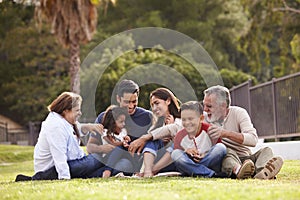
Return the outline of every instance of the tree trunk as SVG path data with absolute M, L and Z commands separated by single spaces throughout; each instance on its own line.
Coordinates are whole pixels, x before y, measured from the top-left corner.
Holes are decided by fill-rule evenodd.
M 72 41 L 69 48 L 70 67 L 70 75 L 71 91 L 75 93 L 80 94 L 80 55 L 80 45 L 76 41 Z

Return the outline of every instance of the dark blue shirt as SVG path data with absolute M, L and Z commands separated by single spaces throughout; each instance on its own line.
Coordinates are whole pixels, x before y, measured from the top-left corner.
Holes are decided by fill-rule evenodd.
M 137 107 L 134 113 L 135 114 L 130 115 L 130 117 L 127 117 L 125 123 L 125 127 L 127 130 L 128 135 L 131 137 L 132 141 L 138 138 L 147 133 L 148 129 L 151 127 L 152 123 L 152 115 L 151 111 L 145 109 L 140 107 Z M 102 120 L 105 113 L 106 112 L 101 112 L 98 116 L 95 121 L 95 123 L 101 123 Z

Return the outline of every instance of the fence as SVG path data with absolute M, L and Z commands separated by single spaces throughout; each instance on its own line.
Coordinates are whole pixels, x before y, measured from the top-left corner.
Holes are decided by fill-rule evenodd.
M 7 126 L 8 126 L 6 122 L 0 122 L 0 142 L 8 141 L 8 130 Z
M 36 144 L 40 129 L 40 126 L 41 122 L 29 122 L 28 127 L 30 128 L 21 128 L 9 129 L 6 122 L 0 122 L 0 143 L 9 144 L 28 145 L 34 145 Z
M 284 138 L 300 136 L 300 72 L 292 75 L 273 80 L 256 86 L 252 86 L 250 81 L 244 83 L 238 86 L 231 88 L 232 105 L 237 105 L 246 109 L 250 115 L 260 138 L 274 138 L 276 141 L 280 138 Z
M 28 145 L 28 130 L 26 129 L 21 128 L 15 129 L 7 129 L 7 123 L 5 128 L 5 123 L 1 122 L 0 125 L 0 142 L 6 144 L 13 144 Z

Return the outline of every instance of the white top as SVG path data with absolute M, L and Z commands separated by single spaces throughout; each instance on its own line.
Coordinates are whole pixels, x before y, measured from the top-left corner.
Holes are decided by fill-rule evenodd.
M 48 169 L 55 165 L 59 180 L 60 179 L 71 179 L 69 167 L 67 161 L 81 158 L 84 156 L 84 152 L 79 144 L 80 142 L 74 134 L 73 126 L 60 115 L 54 112 L 50 112 L 47 117 L 42 123 L 41 129 L 37 143 L 34 149 L 34 168 L 35 172 L 43 171 Z
M 113 139 L 114 137 L 117 141 L 121 141 L 121 142 L 123 141 L 125 136 L 127 136 L 127 132 L 125 128 L 124 127 L 118 135 L 113 133 L 112 132 Z M 101 136 L 102 141 L 103 145 L 108 144 L 108 143 L 104 138 L 106 135 L 107 137 L 107 129 L 104 129 L 103 134 Z

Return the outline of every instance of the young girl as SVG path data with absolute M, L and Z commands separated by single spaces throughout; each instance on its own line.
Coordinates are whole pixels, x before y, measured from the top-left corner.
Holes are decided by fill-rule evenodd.
M 128 111 L 124 108 L 123 108 L 113 105 L 108 108 L 105 112 L 105 114 L 102 121 L 102 125 L 104 126 L 104 131 L 102 137 L 102 143 L 105 144 L 109 144 L 126 148 L 130 145 L 128 144 L 131 140 L 126 131 L 125 126 L 126 117 L 128 117 Z M 119 157 L 109 154 L 107 160 L 107 164 L 105 168 L 104 169 L 102 177 L 106 178 L 110 177 L 113 169 L 112 166 L 116 166 L 114 165 L 119 161 Z
M 105 144 L 111 144 L 115 146 L 121 146 L 125 145 L 127 147 L 130 140 L 130 138 L 127 134 L 127 132 L 125 128 L 125 121 L 128 114 L 127 110 L 124 108 L 119 107 L 114 105 L 113 105 L 109 107 L 108 107 L 105 113 L 104 117 L 102 121 L 102 124 L 104 128 L 104 131 L 102 135 L 102 143 Z
M 221 142 L 220 137 L 218 141 L 213 142 L 207 133 L 208 128 L 210 125 L 203 122 L 204 118 L 203 114 L 203 109 L 200 103 L 196 101 L 190 101 L 185 103 L 181 107 L 181 118 L 184 129 L 183 129 L 177 133 L 174 139 L 174 150 L 171 155 L 176 167 L 183 175 L 188 176 L 218 177 L 227 177 L 227 175 L 220 173 L 221 169 L 222 160 L 226 154 L 226 148 L 224 144 L 220 143 Z
M 150 93 L 150 103 L 153 113 L 156 118 L 156 120 L 150 130 L 151 131 L 168 124 L 176 124 L 181 127 L 180 112 L 180 102 L 170 90 L 166 88 L 158 88 Z M 152 176 L 164 168 L 166 169 L 163 171 L 175 171 L 175 167 L 171 165 L 172 161 L 170 152 L 172 152 L 172 137 L 167 137 L 160 140 L 153 141 L 149 141 L 145 146 L 143 151 L 144 159 L 144 163 L 143 167 L 141 171 L 144 177 L 150 177 Z M 155 157 L 157 162 L 155 164 Z

